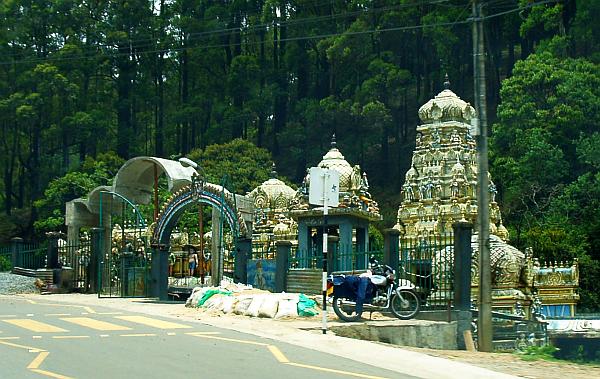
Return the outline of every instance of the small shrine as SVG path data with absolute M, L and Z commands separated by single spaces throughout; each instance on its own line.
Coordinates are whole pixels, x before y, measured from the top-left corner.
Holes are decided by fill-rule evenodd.
M 331 169 L 339 172 L 339 207 L 329 209 L 327 226 L 329 238 L 328 252 L 331 252 L 329 266 L 332 271 L 348 271 L 367 268 L 368 234 L 369 222 L 381 220 L 378 206 L 369 193 L 369 186 L 366 172 L 362 172 L 359 165 L 350 165 L 338 148 L 334 135 L 331 142 L 331 148 L 323 157 L 318 167 Z M 323 208 L 310 205 L 308 201 L 310 181 L 310 176 L 307 169 L 307 174 L 296 194 L 292 206 L 291 217 L 298 223 L 298 247 L 296 257 L 296 266 L 302 268 L 310 268 L 321 267 L 321 263 L 323 248 Z
M 402 201 L 398 211 L 396 228 L 401 232 L 402 244 L 411 255 L 411 243 L 417 245 L 420 240 L 450 236 L 453 232 L 452 225 L 458 221 L 466 221 L 474 225 L 473 230 L 477 230 L 477 161 L 475 140 L 471 132 L 471 120 L 475 115 L 475 109 L 449 89 L 450 84 L 446 78 L 445 89 L 421 107 L 418 113 L 422 123 L 417 128 L 416 148 L 401 191 Z M 574 268 L 556 267 L 555 272 L 570 271 L 569 289 L 562 291 L 557 290 L 561 286 L 558 282 L 550 283 L 546 274 L 540 275 L 540 264 L 529 249 L 524 253 L 509 244 L 509 232 L 503 224 L 501 212 L 496 200 L 496 187 L 490 177 L 489 183 L 490 253 L 493 291 L 492 296 L 494 310 L 515 313 L 522 306 L 527 315 L 534 303 L 537 287 L 543 304 L 550 300 L 553 305 L 566 304 L 570 306 L 576 302 L 574 290 L 579 283 L 572 273 L 578 271 L 574 262 Z M 445 288 L 443 278 L 450 274 L 444 271 L 451 267 L 453 247 L 448 245 L 443 251 L 439 251 L 430 258 L 430 273 L 439 284 L 436 290 L 451 299 L 452 288 Z M 478 257 L 478 234 L 473 234 L 472 239 L 472 298 L 476 298 L 479 280 Z
M 254 189 L 245 196 L 254 203 L 253 244 L 262 246 L 264 250 L 274 253 L 275 248 L 274 243 L 277 240 L 284 240 L 295 241 L 297 233 L 297 224 L 290 216 L 290 211 L 293 200 L 297 192 L 278 178 L 274 163 L 270 178 Z

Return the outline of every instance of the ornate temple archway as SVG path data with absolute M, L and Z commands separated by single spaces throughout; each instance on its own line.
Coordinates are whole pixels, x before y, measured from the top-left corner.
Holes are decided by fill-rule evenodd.
M 251 246 L 251 235 L 242 214 L 238 209 L 235 195 L 222 186 L 203 181 L 200 177 L 195 174 L 192 178 L 192 183 L 183 187 L 173 194 L 169 200 L 163 205 L 151 234 L 151 245 L 154 250 L 152 259 L 153 293 L 161 299 L 168 299 L 167 286 L 167 262 L 171 233 L 186 210 L 200 203 L 211 205 L 213 209 L 218 211 L 220 224 L 218 227 L 219 235 L 212 237 L 222 239 L 222 223 L 226 221 L 233 235 L 235 246 L 235 267 L 234 280 L 238 282 L 246 282 L 246 275 L 245 258 Z M 219 282 L 223 273 L 222 256 L 220 252 L 215 258 L 217 264 L 212 265 L 213 269 L 211 275 L 213 282 Z
M 248 238 L 248 229 L 241 214 L 237 209 L 235 195 L 230 192 L 222 186 L 202 181 L 197 176 L 193 176 L 191 184 L 185 186 L 176 192 L 167 203 L 164 204 L 160 212 L 154 229 L 152 233 L 151 245 L 158 247 L 168 245 L 171 232 L 176 225 L 182 213 L 191 206 L 195 204 L 202 203 L 210 205 L 220 210 L 222 216 L 229 226 L 234 234 L 234 238 Z

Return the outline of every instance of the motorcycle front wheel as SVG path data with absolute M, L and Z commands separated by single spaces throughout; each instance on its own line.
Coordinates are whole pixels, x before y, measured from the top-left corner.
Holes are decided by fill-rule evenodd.
M 419 311 L 420 307 L 420 301 L 417 295 L 413 290 L 407 289 L 400 290 L 401 297 L 394 293 L 392 296 L 390 304 L 390 310 L 396 317 L 400 319 L 407 320 L 412 318 L 416 316 Z
M 334 295 L 332 301 L 334 311 L 338 318 L 344 321 L 349 322 L 354 322 L 360 319 L 361 315 L 356 313 L 355 305 L 346 303 L 344 305 L 344 299 Z

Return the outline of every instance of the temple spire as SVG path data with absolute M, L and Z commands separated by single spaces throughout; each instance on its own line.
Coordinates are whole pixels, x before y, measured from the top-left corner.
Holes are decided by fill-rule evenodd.
M 335 133 L 333 133 L 331 141 L 331 147 L 332 149 L 337 147 L 337 145 Z
M 447 72 L 445 75 L 445 79 L 444 84 L 443 82 L 444 88 L 445 90 L 449 90 L 450 88 L 450 83 L 449 78 Z
M 277 175 L 276 166 L 274 162 L 272 164 L 272 170 L 270 174 L 271 176 L 271 178 L 277 178 Z

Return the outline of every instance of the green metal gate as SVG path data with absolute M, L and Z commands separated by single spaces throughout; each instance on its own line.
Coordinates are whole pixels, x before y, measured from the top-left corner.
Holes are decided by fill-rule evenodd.
M 111 191 L 101 191 L 100 196 L 100 227 L 104 229 L 105 233 L 102 240 L 98 274 L 98 297 L 147 297 L 149 292 L 150 251 L 148 242 L 147 225 L 137 207 L 130 201 L 121 195 Z

